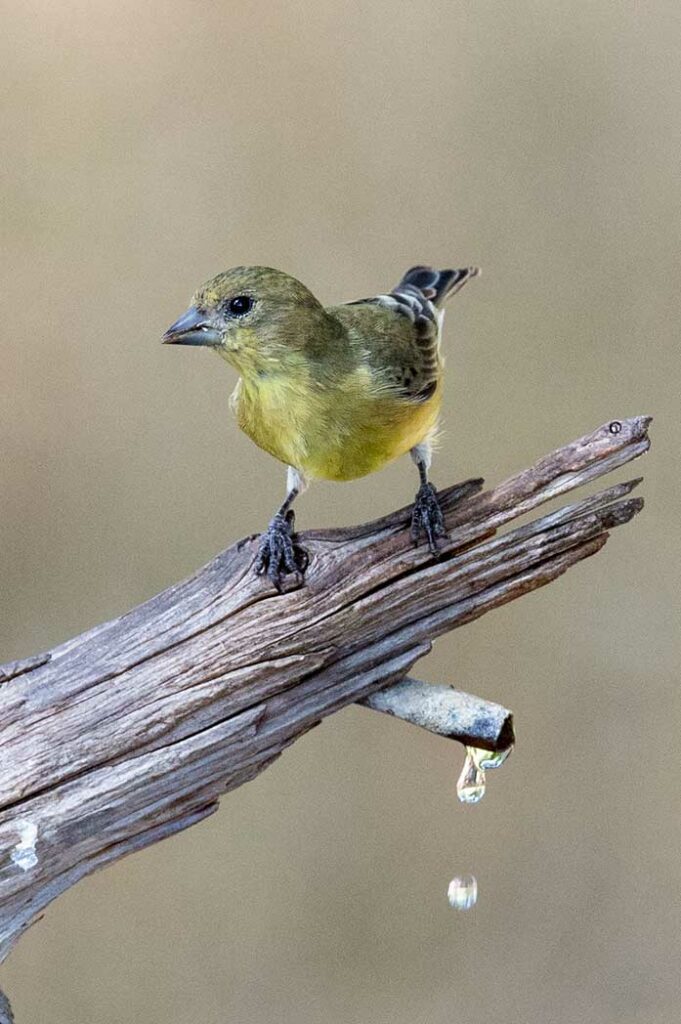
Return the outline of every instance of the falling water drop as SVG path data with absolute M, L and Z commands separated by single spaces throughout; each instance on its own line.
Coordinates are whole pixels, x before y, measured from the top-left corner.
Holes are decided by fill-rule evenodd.
M 454 877 L 449 884 L 447 893 L 449 904 L 454 908 L 460 910 L 467 910 L 471 908 L 476 904 L 478 891 L 476 876 L 468 875 Z
M 513 748 L 509 747 L 501 751 L 491 751 L 467 746 L 464 764 L 457 783 L 457 794 L 460 801 L 465 803 L 472 804 L 478 803 L 485 794 L 486 782 L 485 771 L 500 767 L 505 761 Z

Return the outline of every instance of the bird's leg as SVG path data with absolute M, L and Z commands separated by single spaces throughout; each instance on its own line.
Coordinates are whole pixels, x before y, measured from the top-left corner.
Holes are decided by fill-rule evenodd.
M 289 489 L 286 498 L 270 522 L 266 532 L 261 537 L 255 563 L 255 572 L 259 575 L 267 574 L 277 590 L 281 592 L 283 580 L 287 574 L 294 574 L 301 583 L 308 564 L 308 556 L 306 550 L 293 542 L 295 517 L 292 505 L 296 497 L 304 487 L 303 481 L 296 477 L 292 480 L 289 472 Z
M 411 456 L 418 469 L 421 483 L 415 499 L 412 515 L 411 528 L 411 535 L 414 545 L 418 544 L 422 531 L 425 535 L 432 555 L 438 555 L 437 537 L 447 536 L 443 515 L 439 505 L 435 488 L 428 480 L 428 470 L 430 463 L 430 445 L 426 443 L 415 446 L 411 451 Z

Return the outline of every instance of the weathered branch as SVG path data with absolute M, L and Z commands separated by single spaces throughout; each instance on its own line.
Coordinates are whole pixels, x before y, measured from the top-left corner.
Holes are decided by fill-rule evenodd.
M 0 990 L 0 1024 L 14 1024 L 14 1019 L 9 1001 L 5 994 Z
M 500 705 L 447 686 L 427 684 L 407 676 L 402 681 L 368 695 L 359 702 L 365 706 L 398 718 L 464 744 L 494 751 L 507 750 L 515 741 L 512 712 Z
M 195 575 L 119 619 L 105 623 L 39 657 L 6 666 L 0 676 L 0 952 L 4 956 L 20 934 L 55 896 L 95 869 L 191 825 L 215 811 L 219 795 L 253 778 L 293 741 L 331 712 L 399 681 L 439 635 L 548 582 L 604 546 L 610 529 L 627 521 L 642 507 L 640 499 L 627 497 L 637 481 L 619 485 L 499 535 L 496 530 L 544 502 L 607 473 L 648 450 L 647 417 L 605 425 L 485 493 L 479 480 L 440 493 L 449 534 L 438 561 L 409 543 L 407 508 L 362 527 L 305 534 L 304 543 L 312 555 L 305 586 L 280 596 L 251 572 L 256 538 L 242 540 Z M 469 724 L 443 728 L 465 740 L 486 739 Z M 433 729 L 433 719 L 400 706 L 403 716 Z M 405 687 L 381 702 L 394 712 Z M 499 746 L 490 733 L 482 746 Z

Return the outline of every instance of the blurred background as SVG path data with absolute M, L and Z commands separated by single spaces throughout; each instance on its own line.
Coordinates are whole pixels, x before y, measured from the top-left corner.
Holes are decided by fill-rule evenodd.
M 226 798 L 212 820 L 86 880 L 54 904 L 18 945 L 0 974 L 20 1024 L 222 1024 L 381 1024 L 517 1022 L 664 1024 L 676 1018 L 681 995 L 679 898 L 678 671 L 679 643 L 679 337 L 681 11 L 678 0 L 473 3 L 298 0 L 281 4 L 32 0 L 5 8 L 0 55 L 2 138 L 0 312 L 0 661 L 31 654 L 130 608 L 190 572 L 233 541 L 264 526 L 284 487 L 283 470 L 237 431 L 226 406 L 235 377 L 209 353 L 160 347 L 159 338 L 202 280 L 236 263 L 261 262 L 290 271 L 329 303 L 387 290 L 413 262 L 482 266 L 485 274 L 452 302 L 446 327 L 447 379 L 443 440 L 432 477 L 441 485 L 482 473 L 491 483 L 610 418 L 653 413 L 653 453 L 617 478 L 645 473 L 646 512 L 566 578 L 441 640 L 415 673 L 499 700 L 515 710 L 519 744 L 477 808 L 456 802 L 461 748 L 358 707 L 337 714 L 301 740 L 260 778 Z M 299 528 L 359 522 L 412 500 L 414 469 L 404 460 L 377 476 L 346 485 L 317 484 L 299 504 Z M 479 904 L 465 914 L 449 908 L 447 882 L 465 871 L 478 876 Z

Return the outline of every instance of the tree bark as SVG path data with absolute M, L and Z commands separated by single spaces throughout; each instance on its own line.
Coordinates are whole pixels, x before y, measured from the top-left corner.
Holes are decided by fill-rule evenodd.
M 628 521 L 642 506 L 641 499 L 627 497 L 639 480 L 621 484 L 498 535 L 499 528 L 552 499 L 617 468 L 649 449 L 647 417 L 612 422 L 549 455 L 493 489 L 480 493 L 482 481 L 470 481 L 439 493 L 448 531 L 439 559 L 409 542 L 409 508 L 363 526 L 301 535 L 311 559 L 304 585 L 279 594 L 251 571 L 258 539 L 243 539 L 192 576 L 118 619 L 102 624 L 46 653 L 0 668 L 0 959 L 52 899 L 91 871 L 189 826 L 216 811 L 219 796 L 256 776 L 296 739 L 330 713 L 400 681 L 438 636 L 549 582 L 605 544 L 610 529 Z M 452 690 L 436 692 L 413 680 L 367 703 L 449 736 L 496 750 L 513 740 L 509 711 Z

